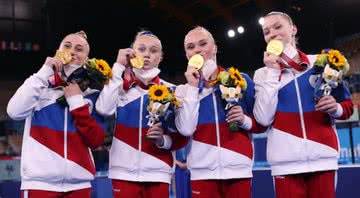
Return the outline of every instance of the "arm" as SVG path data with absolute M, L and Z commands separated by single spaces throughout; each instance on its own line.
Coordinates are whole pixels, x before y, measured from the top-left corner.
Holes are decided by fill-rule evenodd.
M 254 101 L 255 90 L 254 89 L 254 84 L 248 75 L 242 73 L 242 75 L 245 79 L 247 84 L 247 87 L 244 94 L 244 98 L 240 99 L 242 100 L 242 105 L 240 106 L 238 105 L 231 108 L 227 115 L 227 120 L 230 124 L 232 122 L 236 122 L 238 123 L 238 127 L 243 129 L 251 133 L 260 133 L 265 132 L 267 128 L 259 124 L 255 119 L 253 115 Z M 247 110 L 245 112 L 244 114 L 243 108 Z
M 336 119 L 343 120 L 349 119 L 353 113 L 354 109 L 354 106 L 351 100 L 352 99 L 347 99 L 344 101 L 339 103 L 340 106 L 342 110 L 340 115 L 339 117 L 335 117 Z
M 69 105 L 69 109 L 70 113 L 73 117 L 74 122 L 75 126 L 79 133 L 82 139 L 85 144 L 86 145 L 92 149 L 95 149 L 100 146 L 104 143 L 105 133 L 103 129 L 90 114 L 89 111 L 89 106 L 86 104 L 82 95 L 78 94 L 67 98 L 67 101 Z
M 175 122 L 176 126 L 176 127 L 181 134 L 185 136 L 191 136 L 194 132 L 196 130 L 197 122 L 198 124 L 198 119 L 200 103 L 199 99 L 198 88 L 187 84 L 185 85 L 180 85 L 176 88 L 175 95 L 180 102 L 181 106 L 181 107 L 176 110 Z
M 122 89 L 123 82 L 122 75 L 125 69 L 125 66 L 121 65 L 122 64 L 115 63 L 112 69 L 113 75 L 111 80 L 110 80 L 109 84 L 105 85 L 98 98 L 96 104 L 96 111 L 100 114 L 104 116 L 109 116 L 115 113 L 116 108 L 120 90 Z
M 343 81 L 342 86 L 343 87 L 338 87 L 339 89 L 337 90 L 341 90 L 340 94 L 338 94 L 342 97 L 336 97 L 330 96 L 332 95 L 322 97 L 315 106 L 317 110 L 319 110 L 327 113 L 333 118 L 341 120 L 345 120 L 350 118 L 353 113 L 354 109 L 353 102 L 352 104 L 350 92 L 347 87 Z
M 255 88 L 255 101 L 253 113 L 254 113 L 255 120 L 263 126 L 268 126 L 272 124 L 275 114 L 278 102 L 278 92 L 280 88 L 279 76 L 281 71 L 277 69 L 267 68 L 261 68 L 255 72 L 254 78 Z
M 33 110 L 36 106 L 38 104 L 39 98 L 43 90 L 47 89 L 49 85 L 48 80 L 50 76 L 54 74 L 53 69 L 49 66 L 44 64 L 40 70 L 36 73 L 28 78 L 21 86 L 16 92 L 10 100 L 7 106 L 7 112 L 10 117 L 15 120 L 20 120 L 24 119 L 31 114 Z
M 172 151 L 178 150 L 186 146 L 188 143 L 190 139 L 190 137 L 187 137 L 182 135 L 178 132 L 171 132 L 166 134 L 169 135 L 172 140 L 172 144 L 170 148 L 170 150 L 174 150 Z
M 155 124 L 151 127 L 149 129 L 146 136 L 149 140 L 155 143 L 158 147 L 162 149 L 173 150 L 177 150 L 183 147 L 188 143 L 190 137 L 186 137 L 180 134 L 176 129 L 174 125 L 174 120 L 173 118 L 171 123 L 170 124 L 170 128 L 169 126 L 164 128 L 162 122 L 159 122 Z
M 253 133 L 261 133 L 266 131 L 267 127 L 265 127 L 256 121 L 255 117 L 253 116 L 253 112 L 255 100 L 254 98 L 255 96 L 255 87 L 254 83 L 248 75 L 244 74 L 243 75 L 247 82 L 246 96 L 246 100 L 247 114 L 245 115 L 245 119 L 244 124 L 247 122 L 249 122 L 248 126 L 251 126 L 247 128 L 245 128 L 248 132 Z
M 335 115 L 332 116 L 335 118 L 341 120 L 345 120 L 350 118 L 353 113 L 354 109 L 354 106 L 351 99 L 351 95 L 346 83 L 343 80 L 342 86 L 344 98 L 338 104 L 338 110 Z

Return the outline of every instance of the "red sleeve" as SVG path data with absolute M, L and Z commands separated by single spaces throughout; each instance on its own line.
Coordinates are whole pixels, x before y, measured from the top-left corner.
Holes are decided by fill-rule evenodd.
M 182 135 L 178 132 L 170 132 L 172 133 L 168 133 L 166 134 L 170 136 L 172 140 L 172 144 L 170 148 L 170 150 L 178 150 L 186 146 L 189 141 L 190 137 L 187 137 Z
M 350 118 L 353 113 L 354 109 L 354 106 L 351 100 L 351 98 L 349 98 L 344 101 L 339 103 L 343 109 L 343 111 L 342 115 L 338 118 L 337 119 L 341 120 L 345 120 Z
M 88 105 L 84 105 L 71 111 L 70 113 L 73 117 L 75 125 L 82 139 L 85 144 L 86 145 L 92 149 L 95 149 L 103 144 L 104 142 L 105 133 L 103 129 L 90 114 Z
M 257 122 L 253 115 L 246 115 L 251 118 L 252 122 L 252 126 L 250 130 L 249 130 L 246 132 L 253 133 L 262 133 L 266 131 L 267 129 L 268 128 L 262 125 Z

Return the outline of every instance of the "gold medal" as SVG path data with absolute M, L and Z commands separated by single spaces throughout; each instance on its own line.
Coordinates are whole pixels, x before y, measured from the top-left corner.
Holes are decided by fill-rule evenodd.
M 283 52 L 284 48 L 284 46 L 282 42 L 278 40 L 277 40 L 273 39 L 275 40 L 271 40 L 268 44 L 266 48 L 266 51 L 270 53 L 274 54 L 278 56 Z
M 65 63 L 65 65 L 70 63 L 72 59 L 72 57 L 70 51 L 71 50 L 66 50 L 67 49 L 63 50 L 57 50 L 55 56 L 55 58 L 59 59 L 64 65 Z
M 142 56 L 138 54 L 137 53 L 135 57 L 130 59 L 130 62 L 133 67 L 140 69 L 142 68 L 144 64 L 144 60 L 143 56 Z
M 200 70 L 202 67 L 204 63 L 204 60 L 202 56 L 198 54 L 197 54 L 193 56 L 189 59 L 188 64 L 188 65 L 193 67 L 197 69 L 198 70 Z

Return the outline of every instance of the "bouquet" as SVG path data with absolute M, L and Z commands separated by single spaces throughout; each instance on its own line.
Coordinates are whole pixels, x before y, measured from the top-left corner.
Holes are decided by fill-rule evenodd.
M 314 64 L 314 74 L 318 76 L 315 81 L 315 86 L 314 95 L 316 102 L 323 96 L 331 95 L 332 90 L 336 88 L 340 84 L 342 83 L 343 76 L 348 72 L 350 67 L 346 58 L 337 50 L 327 49 L 322 51 L 322 52 L 317 58 Z
M 145 117 L 148 118 L 148 123 L 147 123 L 149 127 L 153 126 L 154 124 L 158 122 L 162 122 L 162 127 L 166 129 L 168 121 L 172 118 L 175 112 L 175 108 L 177 108 L 180 106 L 179 102 L 176 98 L 174 92 L 174 90 L 167 86 L 162 84 L 155 84 L 150 87 L 148 91 L 149 99 L 150 101 L 147 107 L 148 115 Z
M 221 96 L 226 102 L 225 111 L 226 109 L 226 111 L 230 109 L 234 106 L 239 104 L 239 99 L 243 98 L 243 94 L 247 87 L 247 83 L 245 79 L 240 73 L 238 70 L 233 67 L 229 67 L 228 71 L 221 71 L 218 76 L 217 80 L 219 83 L 219 87 L 222 95 Z M 231 131 L 237 131 L 238 127 L 237 122 L 233 122 L 231 123 L 230 123 L 229 127 Z
M 100 91 L 105 86 L 103 85 L 108 84 L 109 81 L 112 76 L 112 72 L 111 68 L 105 60 L 93 58 L 91 59 L 90 59 L 83 65 L 77 69 L 67 78 L 67 82 L 74 82 L 78 84 L 82 92 L 83 91 L 84 91 L 88 88 L 96 89 Z M 59 97 L 56 102 L 66 105 L 66 100 L 64 96 Z M 67 83 L 65 82 L 65 87 Z

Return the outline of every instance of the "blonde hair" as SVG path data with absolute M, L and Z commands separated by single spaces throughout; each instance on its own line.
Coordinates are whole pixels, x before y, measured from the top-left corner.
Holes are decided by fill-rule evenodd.
M 185 43 L 185 42 L 189 34 L 194 31 L 202 31 L 206 33 L 209 37 L 210 39 L 213 43 L 215 47 L 215 51 L 213 57 L 213 58 L 216 62 L 217 58 L 217 46 L 215 42 L 215 40 L 213 36 L 205 27 L 201 26 L 196 26 L 187 33 L 184 39 L 184 45 Z
M 190 33 L 194 31 L 203 31 L 208 34 L 209 37 L 211 41 L 215 44 L 215 41 L 213 36 L 212 35 L 205 27 L 201 26 L 196 26 L 196 27 L 190 30 L 186 35 L 184 39 L 184 43 Z
M 85 31 L 82 30 L 74 33 L 71 33 L 79 36 L 85 39 L 86 41 L 87 39 L 87 35 Z
M 72 33 L 69 34 L 65 36 L 61 42 L 63 42 L 63 41 L 67 36 L 74 35 L 78 36 L 82 38 L 86 41 L 86 46 L 88 49 L 88 55 L 90 51 L 90 46 L 89 44 L 87 35 L 85 31 L 81 30 L 80 31 Z
M 131 48 L 133 48 L 133 46 L 136 40 L 140 37 L 145 36 L 149 36 L 154 38 L 158 40 L 160 44 L 161 54 L 163 54 L 162 48 L 162 44 L 160 39 L 154 34 L 150 31 L 146 30 L 144 30 L 137 32 L 137 33 L 131 45 Z
M 294 25 L 292 18 L 287 14 L 283 12 L 275 11 L 273 11 L 269 13 L 264 16 L 264 18 L 270 16 L 277 15 L 281 16 L 286 19 L 289 23 L 290 25 Z

